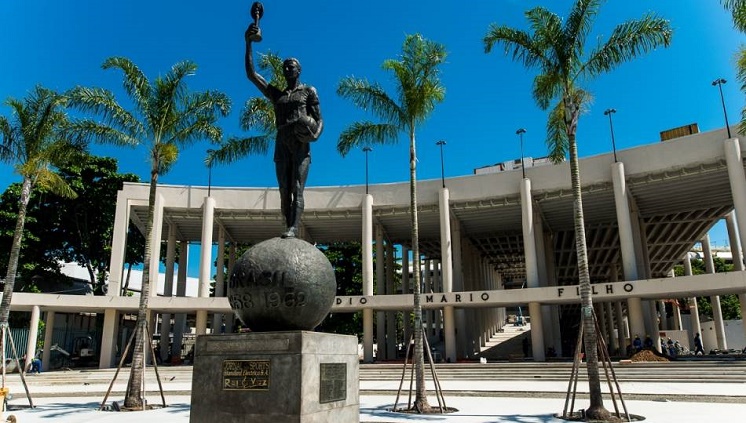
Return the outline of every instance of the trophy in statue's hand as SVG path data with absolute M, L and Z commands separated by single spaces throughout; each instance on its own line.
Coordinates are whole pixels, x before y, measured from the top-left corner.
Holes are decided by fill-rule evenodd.
M 256 42 L 262 41 L 262 37 L 261 30 L 259 27 L 259 21 L 263 16 L 264 11 L 263 6 L 261 2 L 254 2 L 251 7 L 250 12 L 251 16 L 253 19 L 253 23 L 250 24 L 247 30 L 246 37 L 247 41 Z

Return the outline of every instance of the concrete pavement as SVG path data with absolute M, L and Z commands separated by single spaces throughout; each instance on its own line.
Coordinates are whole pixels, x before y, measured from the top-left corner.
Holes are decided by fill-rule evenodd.
M 424 416 L 389 412 L 394 402 L 398 381 L 361 380 L 360 421 L 373 423 L 424 422 L 485 423 L 505 422 L 536 423 L 561 422 L 554 415 L 562 412 L 567 383 L 558 381 L 518 380 L 514 381 L 441 380 L 448 406 L 460 410 L 452 414 Z M 87 423 L 106 423 L 140 421 L 164 423 L 189 423 L 189 410 L 191 382 L 187 372 L 164 377 L 168 408 L 139 412 L 103 412 L 97 411 L 108 384 L 102 381 L 112 374 L 94 372 L 97 378 L 84 382 L 74 382 L 75 375 L 58 372 L 27 376 L 36 408 L 30 409 L 18 376 L 10 375 L 8 381 L 13 397 L 9 402 L 10 410 L 3 413 L 4 417 L 13 413 L 19 423 L 52 422 Z M 621 388 L 626 397 L 627 408 L 631 414 L 644 416 L 648 422 L 693 422 L 702 423 L 703 419 L 715 417 L 724 421 L 742 421 L 746 413 L 746 380 L 723 383 L 687 381 L 677 382 L 674 376 L 670 382 L 621 382 Z M 120 374 L 109 402 L 122 400 L 122 393 L 129 372 L 124 371 Z M 147 377 L 149 404 L 161 404 L 154 377 L 151 373 Z M 582 393 L 587 392 L 587 384 L 581 381 L 578 386 L 579 393 L 575 409 L 588 407 L 588 401 Z M 431 390 L 428 397 L 431 404 L 436 406 L 437 402 Z M 606 409 L 613 410 L 612 401 L 605 400 Z M 405 405 L 407 397 L 403 394 L 399 406 Z

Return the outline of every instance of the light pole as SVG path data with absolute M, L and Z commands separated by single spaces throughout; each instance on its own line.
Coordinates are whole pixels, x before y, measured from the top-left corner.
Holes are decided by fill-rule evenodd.
M 525 166 L 524 162 L 523 143 L 523 134 L 527 131 L 523 128 L 519 128 L 516 132 L 517 135 L 519 135 L 520 141 L 521 160 L 522 174 L 522 175 L 525 180 Z
M 208 167 L 208 197 L 212 196 L 211 195 L 211 183 L 212 163 L 212 157 L 211 157 L 215 150 L 211 149 L 206 150 L 208 157 L 210 160 Z
M 447 144 L 445 140 L 440 140 L 435 143 L 440 147 L 441 171 L 441 173 L 442 187 L 445 188 L 444 175 L 444 161 L 443 150 L 443 146 Z
M 612 114 L 616 113 L 616 110 L 613 108 L 609 108 L 604 111 L 604 115 L 608 115 L 610 124 L 610 129 L 612 144 L 614 160 L 615 164 L 617 162 L 617 158 L 615 144 L 614 130 L 613 129 Z
M 365 154 L 365 178 L 366 196 L 369 192 L 368 169 L 368 153 L 372 151 L 372 147 L 366 146 L 362 148 L 362 150 Z
M 712 82 L 712 86 L 718 86 L 724 115 L 727 132 L 728 137 L 730 140 L 731 134 L 727 114 L 726 107 L 724 102 L 724 98 L 722 89 L 722 85 L 728 82 L 723 78 L 718 78 Z

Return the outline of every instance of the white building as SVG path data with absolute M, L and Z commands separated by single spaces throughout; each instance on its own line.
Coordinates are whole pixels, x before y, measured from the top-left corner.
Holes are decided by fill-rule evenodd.
M 746 273 L 741 259 L 737 272 L 670 278 L 673 266 L 684 261 L 694 244 L 702 241 L 708 256 L 707 232 L 718 220 L 726 219 L 734 255 L 740 258 L 740 245 L 746 244 L 746 186 L 743 157 L 746 147 L 738 138 L 728 139 L 724 129 L 616 152 L 618 163 L 610 153 L 580 160 L 589 265 L 597 317 L 611 347 L 624 349 L 630 335 L 681 329 L 681 317 L 659 323 L 657 316 L 664 299 L 711 295 L 715 309 L 715 338 L 721 350 L 727 344 L 717 295 L 739 293 L 742 311 L 746 305 Z M 547 347 L 569 356 L 579 317 L 577 276 L 569 163 L 540 166 L 514 171 L 448 178 L 443 189 L 440 180 L 418 181 L 421 254 L 429 271 L 425 283 L 435 292 L 422 298 L 429 329 L 441 329 L 446 359 L 470 358 L 505 321 L 505 307 L 521 305 L 530 314 L 533 358 L 542 361 Z M 398 343 L 395 314 L 412 309 L 409 281 L 404 280 L 404 294 L 397 294 L 392 268 L 395 247 L 409 252 L 409 183 L 371 185 L 367 195 L 364 186 L 308 187 L 300 236 L 311 242 L 362 241 L 365 279 L 359 296 L 337 298 L 333 313 L 363 311 L 365 361 L 373 360 L 373 319 L 376 314 L 379 357 L 393 358 Z M 156 314 L 196 314 L 196 333 L 206 333 L 209 321 L 213 327 L 230 308 L 222 288 L 225 275 L 218 273 L 218 298 L 208 297 L 213 248 L 202 248 L 197 298 L 185 298 L 186 262 L 173 263 L 176 244 L 218 245 L 218 260 L 237 243 L 257 242 L 279 235 L 283 228 L 277 190 L 264 188 L 211 188 L 187 186 L 159 186 L 156 204 L 154 240 L 168 243 L 166 281 L 176 279 L 176 296 L 150 298 L 150 310 Z M 55 295 L 17 293 L 13 298 L 13 310 L 29 310 L 36 307 L 49 313 L 77 309 L 106 313 L 100 366 L 112 366 L 118 338 L 117 315 L 137 309 L 137 299 L 118 296 L 124 266 L 125 234 L 130 220 L 143 229 L 147 208 L 148 185 L 127 183 L 119 193 L 112 253 L 109 297 L 86 297 L 84 302 Z M 185 329 L 180 316 L 172 332 L 176 335 Z M 691 326 L 701 331 L 696 312 L 691 314 Z M 373 271 L 373 249 L 383 265 Z M 372 292 L 374 277 L 380 292 Z M 151 262 L 158 264 L 158 247 Z

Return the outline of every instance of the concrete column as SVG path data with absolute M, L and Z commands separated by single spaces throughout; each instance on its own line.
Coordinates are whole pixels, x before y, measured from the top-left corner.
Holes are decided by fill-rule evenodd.
M 635 248 L 632 219 L 630 215 L 628 193 L 626 189 L 626 180 L 623 163 L 617 162 L 612 165 L 612 179 L 614 190 L 616 212 L 619 229 L 620 246 L 622 257 L 624 279 L 628 281 L 635 281 L 639 279 L 637 268 L 637 254 Z M 645 328 L 641 300 L 640 298 L 630 298 L 628 301 L 628 316 L 630 325 L 631 337 L 633 337 L 637 334 L 644 338 Z
M 603 304 L 605 311 L 607 328 L 607 336 L 606 340 L 613 354 L 619 350 L 619 346 L 618 339 L 614 333 L 614 315 L 612 302 L 605 302 Z
M 727 349 L 727 342 L 725 332 L 721 306 L 719 296 L 710 296 L 713 315 L 715 332 L 718 345 L 718 349 L 725 350 Z M 701 241 L 706 272 L 713 275 L 715 272 L 713 257 L 710 245 L 709 235 L 705 235 Z
M 44 345 L 41 358 L 42 362 L 42 370 L 47 371 L 50 369 L 51 347 L 53 344 L 54 324 L 55 318 L 55 312 L 47 310 L 46 313 L 45 329 L 44 340 Z
M 177 297 L 184 297 L 186 294 L 187 268 L 188 264 L 189 246 L 187 241 L 181 240 L 180 245 L 177 280 Z M 176 362 L 180 362 L 183 342 L 183 335 L 186 328 L 186 313 L 180 313 L 175 315 L 173 331 L 172 354 L 172 359 L 176 357 Z
M 401 266 L 402 270 L 401 278 L 402 286 L 402 293 L 405 294 L 413 293 L 409 277 L 409 249 L 403 245 L 401 246 L 402 254 Z M 403 339 L 405 343 L 405 350 L 406 348 L 406 343 L 409 342 L 412 335 L 412 310 L 403 310 Z
M 739 232 L 737 228 L 736 216 L 734 211 L 726 215 L 726 222 L 733 261 L 735 271 L 744 271 L 744 265 L 742 253 L 742 245 L 740 242 Z M 746 321 L 746 293 L 739 293 L 738 295 L 742 320 Z M 746 324 L 743 325 L 744 335 L 746 339 Z
M 701 335 L 701 325 L 699 317 L 698 306 L 696 297 L 692 297 L 688 299 L 688 303 L 690 312 L 690 321 L 693 333 L 689 337 L 693 339 L 694 335 L 698 333 Z M 690 276 L 693 274 L 692 269 L 690 257 L 687 252 L 684 258 L 683 262 L 684 266 L 684 276 Z M 704 347 L 704 340 L 701 336 L 703 344 Z M 693 344 L 691 344 L 692 348 L 693 350 Z
M 658 313 L 660 325 L 660 330 L 670 330 L 671 328 L 668 320 L 666 314 L 666 309 L 664 300 L 658 300 L 657 303 L 658 309 Z
M 106 309 L 104 313 L 104 321 L 102 333 L 101 350 L 99 360 L 99 368 L 102 369 L 114 367 L 113 366 L 115 355 L 116 338 L 118 331 L 118 314 L 116 309 Z
M 737 225 L 739 238 L 741 246 L 746 246 L 746 178 L 743 166 L 743 159 L 739 139 L 733 138 L 725 141 L 724 144 L 725 155 L 734 206 L 734 214 Z
M 375 270 L 376 280 L 376 295 L 383 295 L 385 292 L 385 276 L 383 236 L 383 231 L 380 225 L 376 225 L 376 266 Z M 385 328 L 385 311 L 376 311 L 376 316 L 377 360 L 386 359 Z
M 464 273 L 462 255 L 462 244 L 460 222 L 453 216 L 451 220 L 452 236 L 452 250 L 453 264 L 453 292 L 464 292 Z M 454 314 L 456 353 L 458 359 L 466 356 L 465 350 L 466 342 L 466 323 L 465 310 L 462 308 L 457 308 Z
M 521 194 L 522 226 L 527 288 L 539 288 L 539 278 L 537 257 L 533 205 L 531 191 L 531 180 L 525 177 L 521 182 L 520 190 Z M 545 354 L 541 304 L 536 302 L 530 302 L 528 305 L 531 318 L 531 331 L 532 353 L 534 361 L 545 361 Z
M 150 243 L 151 247 L 150 267 L 149 270 L 150 296 L 154 298 L 158 294 L 157 290 L 159 277 L 161 244 L 164 212 L 164 205 L 165 201 L 162 195 L 158 193 L 155 200 L 153 219 L 153 223 Z
M 386 311 L 386 329 L 387 334 L 386 338 L 387 352 L 387 356 L 390 360 L 396 358 L 397 342 L 397 326 L 396 311 Z M 394 246 L 389 242 L 385 242 L 385 248 L 386 266 L 385 270 L 386 276 L 386 295 L 396 295 L 394 276 Z
M 226 281 L 225 286 L 229 288 L 229 282 L 236 260 L 237 253 L 236 248 L 236 242 L 229 242 L 228 251 L 228 256 L 227 271 L 225 281 Z M 226 324 L 226 333 L 233 333 L 236 329 L 234 328 L 236 319 L 235 313 L 232 312 L 225 316 Z M 228 292 L 226 287 L 226 296 L 228 296 Z
M 544 254 L 546 267 L 546 274 L 549 286 L 557 286 L 557 282 L 555 274 L 555 261 L 554 239 L 552 234 L 546 233 L 543 242 L 545 250 Z M 551 331 L 552 344 L 547 344 L 554 347 L 558 357 L 563 357 L 563 352 L 562 347 L 560 322 L 558 305 L 550 305 L 550 319 L 548 320 L 549 328 L 546 332 Z M 505 322 L 504 316 L 502 322 Z
M 431 260 L 426 259 L 421 261 L 423 268 L 423 275 L 422 280 L 424 287 L 422 291 L 423 301 L 426 295 L 432 292 L 431 264 Z M 431 337 L 432 323 L 433 323 L 432 316 L 432 311 L 423 308 L 422 317 L 423 324 L 425 328 L 424 331 L 425 336 L 427 336 L 429 341 L 432 341 Z
M 363 295 L 372 297 L 373 293 L 373 217 L 372 211 L 373 201 L 372 195 L 366 194 L 363 200 L 362 213 L 362 259 Z M 363 362 L 368 363 L 373 363 L 373 311 L 370 307 L 363 310 Z M 407 272 L 405 267 L 402 272 Z
M 24 372 L 28 369 L 32 362 L 35 356 L 36 352 L 36 348 L 38 337 L 38 329 L 40 314 L 40 310 L 39 306 L 35 305 L 32 308 L 30 321 L 29 326 L 29 333 L 26 351 L 26 357 L 24 365 Z M 19 359 L 20 362 L 20 356 Z
M 440 266 L 444 293 L 453 292 L 453 268 L 454 264 L 453 255 L 453 242 L 451 236 L 451 221 L 450 192 L 447 187 L 440 190 L 439 202 L 440 220 L 440 253 L 441 261 Z M 448 305 L 443 308 L 443 337 L 445 344 L 445 360 L 455 364 L 457 358 L 456 345 L 456 323 L 453 306 Z
M 199 291 L 198 296 L 202 298 L 209 297 L 209 291 L 211 279 L 212 263 L 212 252 L 214 224 L 214 217 L 215 199 L 211 197 L 205 197 L 203 205 L 203 218 L 200 255 L 199 278 Z M 198 327 L 198 334 L 200 330 Z
M 614 313 L 616 318 L 617 324 L 617 343 L 619 347 L 619 352 L 622 356 L 626 354 L 626 348 L 628 343 L 627 338 L 629 338 L 628 328 L 627 327 L 624 319 L 622 301 L 614 301 Z
M 443 291 L 442 285 L 441 264 L 439 260 L 433 260 L 433 286 L 434 292 L 438 293 L 442 293 Z M 433 335 L 437 341 L 439 338 L 442 328 L 442 309 L 434 309 L 434 331 Z
M 129 223 L 130 204 L 124 193 L 120 190 L 117 195 L 117 200 L 114 224 L 112 230 L 112 241 L 109 282 L 107 295 L 112 296 L 120 296 L 121 283 L 124 269 L 127 235 Z
M 168 226 L 168 233 L 166 253 L 166 259 L 164 283 L 164 296 L 169 297 L 173 296 L 173 290 L 176 244 L 176 226 L 171 222 Z M 161 354 L 161 359 L 167 356 L 170 343 L 171 323 L 171 313 L 163 313 L 161 316 L 160 340 L 159 342 Z
M 217 264 L 215 284 L 215 297 L 218 298 L 226 296 L 225 295 L 225 231 L 223 227 L 219 225 L 218 232 Z M 212 329 L 214 334 L 221 333 L 222 324 L 223 324 L 223 313 L 214 313 Z
M 199 287 L 198 296 L 202 298 L 209 297 L 209 292 L 211 280 L 212 262 L 212 254 L 215 199 L 211 197 L 205 197 L 203 205 L 203 218 L 201 242 L 199 274 Z M 201 335 L 206 333 L 207 321 L 207 310 L 198 310 L 196 313 L 196 334 Z
M 449 189 L 444 187 L 440 190 L 439 203 L 440 231 L 441 251 L 441 271 L 443 290 L 444 294 L 453 292 L 454 283 L 453 270 L 454 264 L 452 248 L 453 246 L 451 230 L 451 223 L 449 197 Z M 456 336 L 456 329 L 454 311 L 454 307 L 450 305 L 443 308 L 443 326 L 446 360 L 455 363 L 457 359 Z

